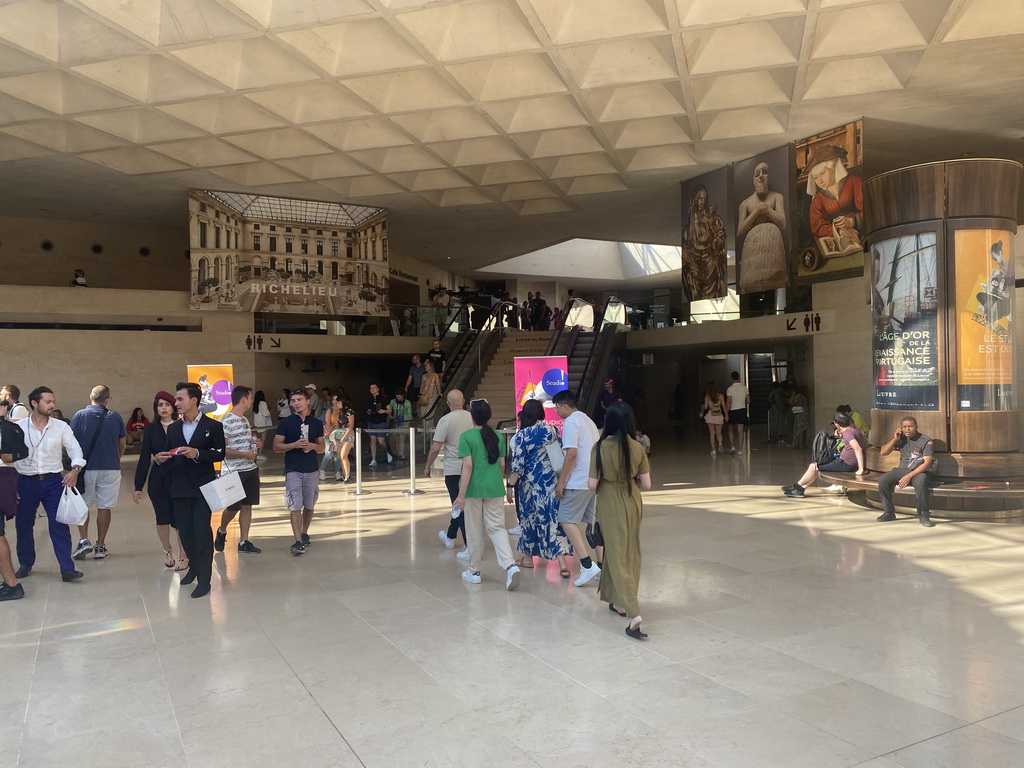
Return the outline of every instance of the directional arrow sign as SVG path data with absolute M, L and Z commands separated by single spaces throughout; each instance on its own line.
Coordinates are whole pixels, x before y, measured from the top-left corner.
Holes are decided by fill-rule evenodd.
M 791 318 L 786 321 L 786 327 L 787 331 L 795 330 L 796 318 Z
M 271 348 L 281 348 L 281 339 L 279 338 L 275 339 L 274 337 L 270 337 L 270 344 Z

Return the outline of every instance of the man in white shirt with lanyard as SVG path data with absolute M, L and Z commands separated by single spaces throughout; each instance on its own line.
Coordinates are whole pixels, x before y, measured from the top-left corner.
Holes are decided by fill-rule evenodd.
M 16 518 L 18 569 L 15 577 L 22 579 L 30 575 L 36 559 L 34 529 L 37 508 L 41 502 L 47 515 L 50 538 L 60 567 L 62 580 L 66 583 L 82 578 L 83 574 L 75 569 L 72 557 L 72 541 L 69 527 L 56 521 L 55 517 L 64 487 L 75 486 L 80 469 L 86 465 L 81 448 L 68 424 L 51 416 L 56 407 L 56 398 L 49 387 L 37 387 L 28 396 L 31 416 L 17 422 L 24 432 L 30 455 L 14 464 L 19 474 L 18 490 L 19 498 Z M 62 478 L 62 448 L 68 452 L 73 469 Z

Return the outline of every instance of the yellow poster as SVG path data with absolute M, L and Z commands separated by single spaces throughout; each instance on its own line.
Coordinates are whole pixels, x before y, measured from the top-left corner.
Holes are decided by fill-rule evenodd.
M 231 393 L 233 386 L 233 366 L 229 364 L 216 364 L 214 365 L 187 365 L 187 372 L 188 380 L 197 383 L 201 389 L 202 395 L 199 406 L 200 412 L 218 420 L 231 409 Z
M 1013 362 L 1012 347 L 1013 294 L 1014 280 L 1013 273 L 1012 234 L 1006 230 L 965 229 L 954 232 L 955 276 L 958 348 L 958 405 L 960 410 L 1005 410 L 1012 402 Z

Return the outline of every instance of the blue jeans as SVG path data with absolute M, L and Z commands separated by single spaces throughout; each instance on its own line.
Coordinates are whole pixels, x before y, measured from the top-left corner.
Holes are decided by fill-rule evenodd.
M 323 457 L 320 467 L 320 471 L 326 472 L 329 467 L 331 459 L 333 458 L 335 469 L 335 473 L 340 473 L 341 469 L 340 453 L 330 450 L 326 450 Z
M 20 566 L 33 567 L 36 561 L 34 530 L 37 509 L 41 502 L 46 512 L 50 538 L 61 572 L 74 570 L 74 563 L 72 557 L 72 541 L 69 527 L 56 521 L 55 516 L 63 492 L 62 477 L 57 474 L 40 480 L 34 477 L 20 476 L 18 484 L 19 499 L 16 513 L 17 553 Z

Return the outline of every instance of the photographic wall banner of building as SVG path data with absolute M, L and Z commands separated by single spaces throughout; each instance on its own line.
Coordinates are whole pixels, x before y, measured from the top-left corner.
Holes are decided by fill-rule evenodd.
M 795 144 L 797 200 L 796 217 L 793 227 L 795 238 L 796 277 L 805 282 L 815 282 L 860 276 L 864 268 L 864 226 L 862 180 L 863 156 L 862 121 L 856 121 L 800 140 Z
M 1010 231 L 983 229 L 959 229 L 954 232 L 955 277 L 958 383 L 957 404 L 959 411 L 1014 410 L 1016 398 L 1013 389 L 1013 351 L 1012 330 L 1014 302 L 1013 235 Z
M 792 185 L 791 181 L 792 155 L 791 147 L 787 145 L 735 164 L 733 168 L 734 195 L 739 200 L 736 218 L 736 250 L 737 292 L 741 294 L 753 293 L 786 287 L 789 283 L 791 234 L 790 210 Z
M 689 302 L 725 297 L 727 293 L 727 255 L 732 205 L 729 198 L 729 168 L 722 168 L 681 183 L 682 227 L 682 265 L 681 272 L 684 295 Z
M 282 313 L 335 316 L 353 315 L 385 316 L 389 314 L 389 275 L 386 210 L 355 205 L 211 191 L 189 190 L 189 212 L 191 309 L 197 310 Z
M 872 245 L 872 289 L 874 408 L 886 410 L 939 410 L 937 295 L 937 263 L 936 236 L 934 231 L 886 239 Z

